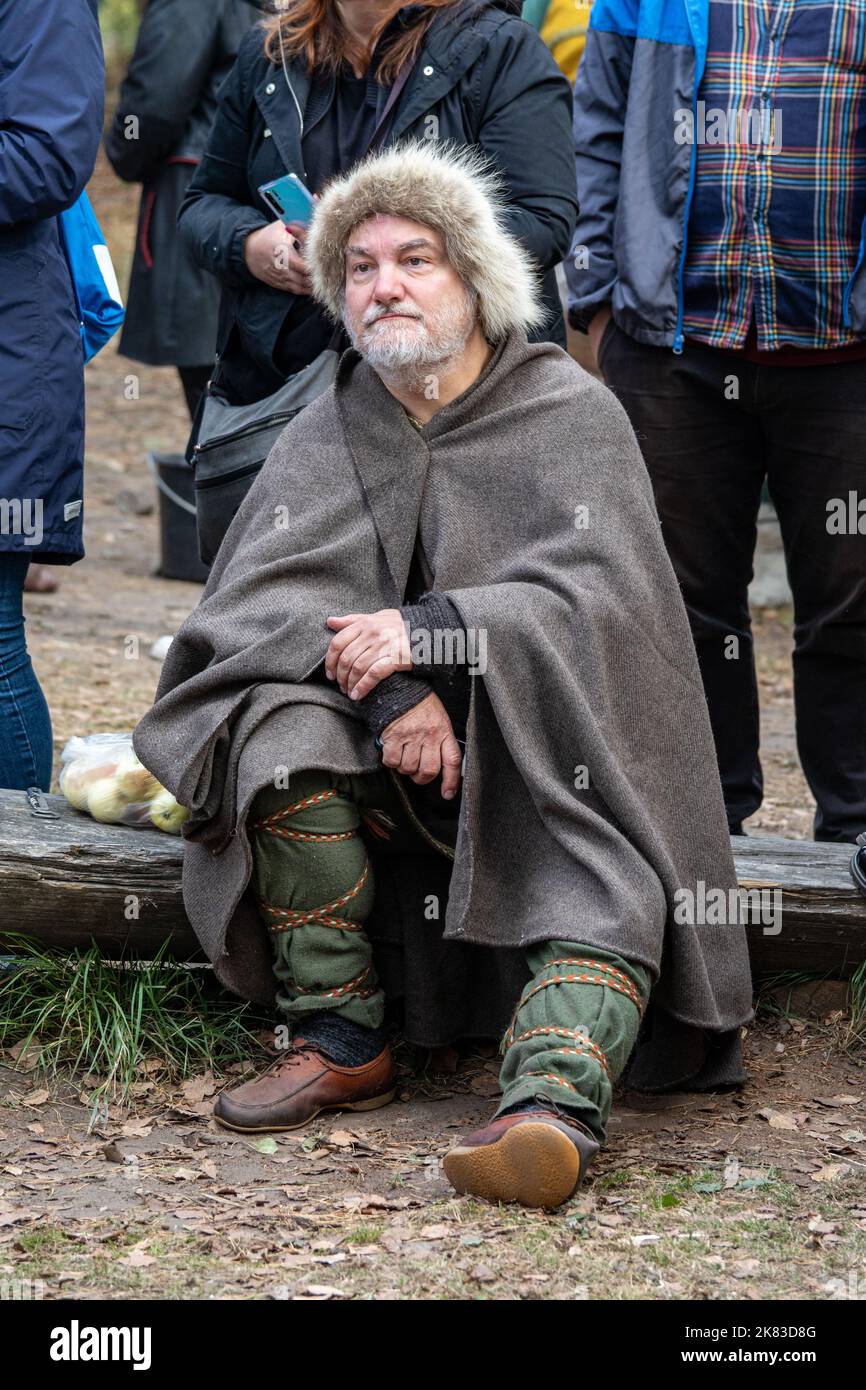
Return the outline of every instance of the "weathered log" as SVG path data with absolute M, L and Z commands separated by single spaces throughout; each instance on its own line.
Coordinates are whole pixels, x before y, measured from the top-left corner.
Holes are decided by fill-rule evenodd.
M 183 840 L 157 831 L 99 824 L 55 794 L 45 799 L 60 818 L 52 821 L 33 816 L 24 793 L 0 790 L 0 949 L 9 949 L 4 933 L 19 933 L 44 943 L 64 947 L 88 946 L 93 940 L 107 954 L 148 958 L 167 940 L 169 953 L 180 959 L 202 959 L 184 910 L 180 888 Z M 802 971 L 844 978 L 866 959 L 866 900 L 857 890 L 848 871 L 853 846 L 769 838 L 735 837 L 733 844 L 739 882 L 744 889 L 763 888 L 768 907 L 775 888 L 781 889 L 781 916 L 779 921 L 747 924 L 754 972 L 763 976 L 783 971 Z
M 180 889 L 183 840 L 159 830 L 101 824 L 74 808 L 60 795 L 45 796 L 45 803 L 60 816 L 55 820 L 33 816 L 24 792 L 0 789 L 0 949 L 10 949 L 4 933 L 16 933 L 53 946 L 88 948 L 93 941 L 109 956 L 150 958 L 165 942 L 168 953 L 180 959 L 201 959 L 201 952 L 184 910 Z
M 769 895 L 776 886 L 781 887 L 781 930 L 773 935 L 760 925 L 746 925 L 754 974 L 763 976 L 783 971 L 803 971 L 840 979 L 849 977 L 866 959 L 866 899 L 856 887 L 849 868 L 855 845 L 793 840 L 776 837 L 732 837 L 734 856 L 740 888 L 763 888 Z

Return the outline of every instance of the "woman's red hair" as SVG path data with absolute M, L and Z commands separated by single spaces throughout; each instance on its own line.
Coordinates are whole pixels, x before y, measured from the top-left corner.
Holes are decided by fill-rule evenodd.
M 406 1 L 399 0 L 383 6 L 383 14 L 366 48 L 355 42 L 342 26 L 335 0 L 293 0 L 286 11 L 268 22 L 266 27 L 265 50 L 274 62 L 280 62 L 281 50 L 288 57 L 303 57 L 309 70 L 320 69 L 337 70 L 344 59 L 366 70 L 381 33 Z M 437 11 L 457 5 L 460 0 L 426 0 L 425 10 L 388 45 L 376 72 L 377 79 L 385 85 L 392 83 L 405 63 L 415 61 L 427 30 Z

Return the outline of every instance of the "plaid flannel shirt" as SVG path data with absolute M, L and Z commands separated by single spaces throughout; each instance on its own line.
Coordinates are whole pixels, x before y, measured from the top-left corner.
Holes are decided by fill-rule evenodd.
M 845 325 L 846 289 L 863 255 L 863 226 L 866 215 L 866 0 L 710 0 L 707 65 L 699 88 L 694 133 L 698 148 L 684 272 L 684 334 L 722 349 L 742 347 L 753 323 L 761 351 L 792 347 L 829 350 L 858 340 Z

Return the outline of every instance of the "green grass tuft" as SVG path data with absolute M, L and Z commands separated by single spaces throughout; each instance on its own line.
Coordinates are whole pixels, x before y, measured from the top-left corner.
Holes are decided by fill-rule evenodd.
M 866 1047 L 866 962 L 862 962 L 851 978 L 849 995 L 850 1018 L 845 1037 L 845 1050 L 850 1051 Z
M 110 1101 L 125 1102 L 143 1060 L 156 1056 L 163 1065 L 166 1077 L 174 1082 L 207 1069 L 215 1070 L 262 1052 L 253 1030 L 271 1023 L 248 1006 L 208 989 L 211 975 L 166 958 L 163 947 L 153 961 L 107 961 L 95 945 L 85 952 L 52 951 L 28 939 L 5 937 L 16 965 L 0 974 L 0 1048 L 19 1044 L 39 1046 L 39 1069 L 53 1076 L 63 1067 L 97 1080 L 93 1098 L 94 1115 Z

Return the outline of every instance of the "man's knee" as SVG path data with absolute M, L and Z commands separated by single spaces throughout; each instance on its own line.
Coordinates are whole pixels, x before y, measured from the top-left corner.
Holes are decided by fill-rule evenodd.
M 256 822 L 278 813 L 284 812 L 288 806 L 304 802 L 335 789 L 336 775 L 332 771 L 321 769 L 305 769 L 291 774 L 286 787 L 279 787 L 269 783 L 256 794 L 250 806 L 249 823 L 254 827 Z
M 248 825 L 254 861 L 253 882 L 260 911 L 273 931 L 283 932 L 312 925 L 330 926 L 345 921 L 349 930 L 371 912 L 374 889 L 372 870 L 360 831 L 360 813 L 354 800 L 339 789 L 334 773 L 314 769 L 293 775 L 287 788 L 266 787 L 256 796 Z

